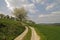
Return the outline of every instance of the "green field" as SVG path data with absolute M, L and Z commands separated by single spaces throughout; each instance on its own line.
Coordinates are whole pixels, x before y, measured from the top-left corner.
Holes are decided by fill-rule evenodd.
M 0 19 L 0 40 L 12 40 L 19 35 L 25 30 L 25 27 L 21 25 L 21 23 L 20 22 L 8 19 Z
M 39 24 L 36 24 L 38 25 L 34 25 L 34 27 L 39 35 L 41 36 L 41 40 L 60 40 L 60 25 L 48 25 L 50 24 L 46 25 L 41 24 L 43 25 Z
M 25 29 L 25 28 L 20 22 L 20 21 L 13 20 L 7 19 L 0 19 L 0 40 L 6 40 L 4 39 L 8 40 L 12 40 L 22 33 Z M 24 23 L 28 25 L 25 26 L 29 26 L 34 27 L 38 35 L 40 36 L 41 40 L 60 40 L 60 25 L 58 24 L 34 24 L 30 23 L 32 24 Z M 30 40 L 31 38 L 31 30 L 30 27 L 27 34 L 23 39 L 24 40 Z

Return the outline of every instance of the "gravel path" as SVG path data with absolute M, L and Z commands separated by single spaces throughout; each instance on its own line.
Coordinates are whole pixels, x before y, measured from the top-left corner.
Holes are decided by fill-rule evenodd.
M 40 40 L 40 38 L 37 34 L 34 28 L 32 27 L 30 27 L 30 28 L 32 32 L 31 40 Z
M 29 26 L 29 28 L 30 28 L 32 32 L 30 33 L 32 33 L 31 36 L 31 40 L 40 40 L 40 38 L 38 34 L 36 32 L 34 28 Z M 28 31 L 28 27 L 25 26 L 25 28 L 26 28 L 24 32 L 16 38 L 13 40 L 22 40 L 24 37 L 24 35 L 25 37 Z
M 25 28 L 26 28 L 24 32 L 16 38 L 13 40 L 22 40 L 27 33 L 28 31 L 28 27 L 25 26 Z

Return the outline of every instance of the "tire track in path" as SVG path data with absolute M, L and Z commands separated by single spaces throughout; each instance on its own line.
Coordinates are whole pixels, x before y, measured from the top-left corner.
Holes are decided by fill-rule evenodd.
M 32 33 L 31 40 L 40 40 L 40 36 L 38 36 L 34 28 L 32 27 L 28 27 L 31 29 Z

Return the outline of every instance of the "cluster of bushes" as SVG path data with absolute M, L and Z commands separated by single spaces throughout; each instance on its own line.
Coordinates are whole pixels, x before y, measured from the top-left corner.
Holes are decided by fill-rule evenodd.
M 25 26 L 24 28 L 19 21 L 12 20 L 6 19 L 0 19 L 0 40 L 12 40 L 19 35 L 25 30 Z
M 8 15 L 0 14 L 0 19 L 9 19 L 14 20 L 18 18 L 13 17 Z

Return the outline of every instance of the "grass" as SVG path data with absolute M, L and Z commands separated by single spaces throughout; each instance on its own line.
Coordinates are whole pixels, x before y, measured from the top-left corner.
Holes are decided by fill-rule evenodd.
M 34 27 L 37 33 L 40 37 L 40 40 L 46 40 L 46 38 L 42 33 L 38 31 L 38 29 Z
M 31 30 L 28 26 L 28 33 L 26 35 L 23 39 L 24 40 L 30 40 L 31 38 Z
M 21 23 L 20 22 L 8 19 L 0 19 L 0 40 L 12 40 L 19 35 L 25 30 L 25 27 L 21 25 Z
M 41 36 L 41 40 L 60 40 L 60 26 L 58 25 L 35 25 L 34 27 L 39 35 Z
M 22 24 L 18 21 L 16 21 L 8 19 L 0 19 L 0 40 L 12 40 L 22 33 L 25 29 L 24 25 L 23 27 Z M 27 24 L 26 26 L 30 25 L 28 26 L 30 26 L 34 27 L 36 31 L 38 34 L 39 36 L 40 34 L 41 40 L 60 40 L 60 25 L 56 25 L 52 24 L 54 25 L 47 24 L 49 25 L 39 24 L 30 24 L 24 23 Z M 30 40 L 31 38 L 31 29 L 29 27 L 29 30 L 26 36 L 25 36 L 23 40 Z

